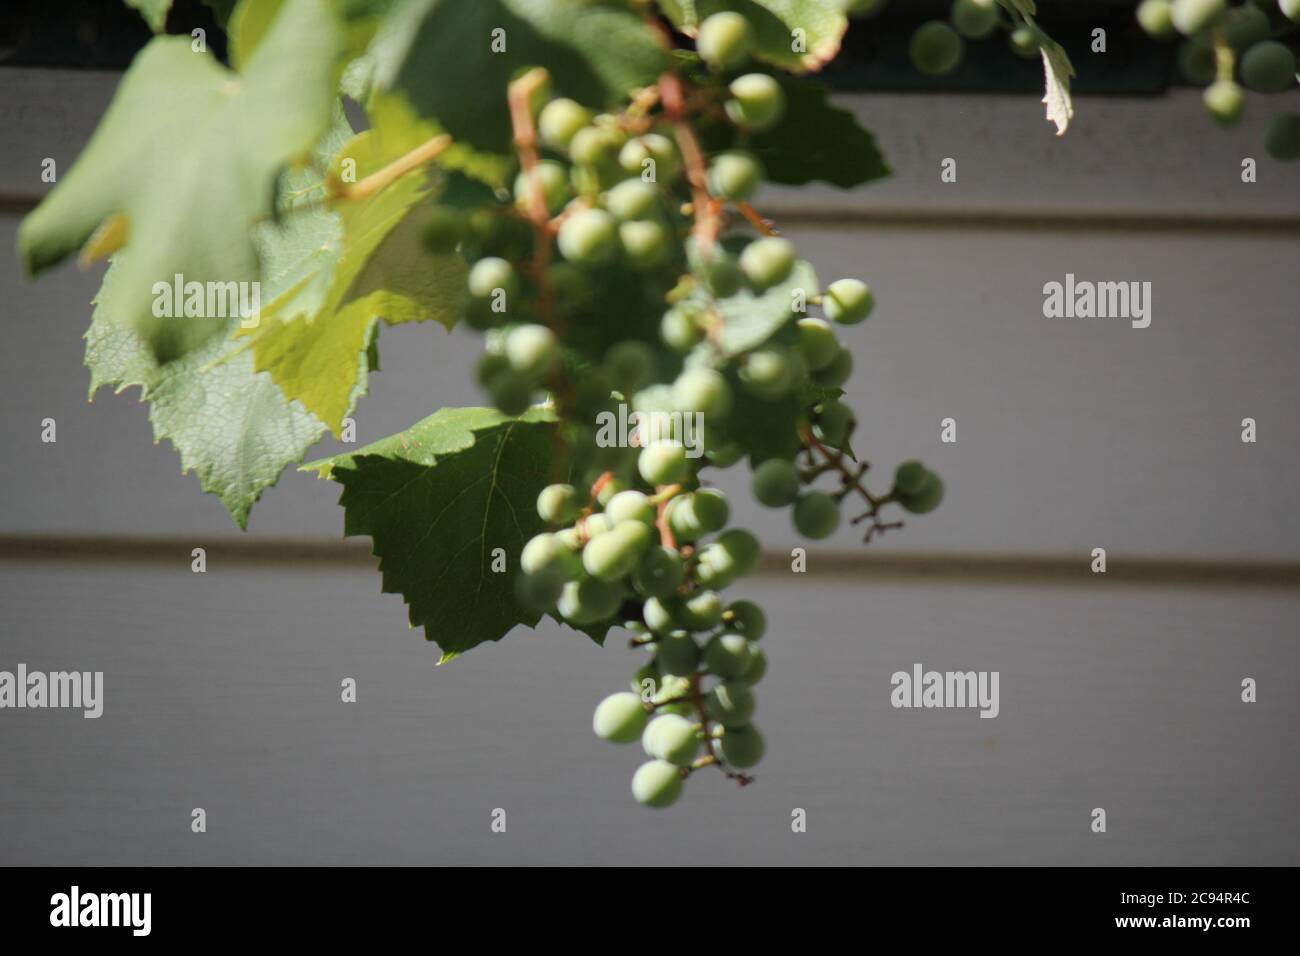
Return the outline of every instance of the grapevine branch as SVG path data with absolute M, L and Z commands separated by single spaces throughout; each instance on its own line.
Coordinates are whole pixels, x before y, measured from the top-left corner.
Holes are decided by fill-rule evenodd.
M 805 449 L 809 467 L 806 478 L 814 478 L 825 473 L 834 473 L 840 476 L 841 488 L 835 495 L 840 501 L 854 493 L 858 494 L 866 504 L 866 510 L 851 519 L 850 524 L 857 525 L 870 520 L 864 538 L 865 544 L 887 531 L 903 527 L 903 521 L 886 522 L 881 517 L 880 510 L 894 499 L 890 495 L 878 496 L 871 493 L 862 481 L 870 466 L 868 462 L 861 462 L 851 465 L 846 461 L 847 455 L 843 449 L 832 449 L 817 438 L 806 423 L 800 426 L 800 436 Z

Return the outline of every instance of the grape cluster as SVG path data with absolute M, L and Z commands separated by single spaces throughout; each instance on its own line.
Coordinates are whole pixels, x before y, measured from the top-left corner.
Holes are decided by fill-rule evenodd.
M 1203 100 L 1206 109 L 1218 123 L 1229 127 L 1240 121 L 1247 106 L 1246 90 L 1266 95 L 1297 89 L 1296 23 L 1300 23 L 1300 0 L 1251 0 L 1231 7 L 1225 0 L 1143 0 L 1136 10 L 1137 21 L 1149 36 L 1162 40 L 1183 37 L 1178 53 L 1178 67 L 1188 82 L 1204 87 Z M 1277 112 L 1265 133 L 1265 149 L 1271 157 L 1284 161 L 1300 159 L 1300 112 Z
M 751 721 L 766 660 L 757 643 L 766 629 L 765 613 L 750 600 L 725 601 L 721 592 L 759 566 L 761 545 L 751 532 L 731 526 L 728 497 L 709 483 L 709 472 L 749 460 L 754 496 L 767 507 L 790 507 L 796 531 L 816 540 L 834 533 L 850 496 L 858 495 L 870 535 L 889 527 L 879 516 L 887 504 L 922 514 L 939 504 L 944 486 L 916 462 L 904 464 L 887 494 L 871 494 L 849 444 L 857 419 L 842 395 L 854 363 L 836 330 L 863 322 L 875 307 L 870 286 L 851 277 L 804 290 L 799 284 L 812 270 L 749 204 L 766 177 L 748 138 L 780 122 L 786 107 L 782 81 L 749 66 L 756 28 L 744 16 L 730 11 L 713 14 L 698 26 L 696 69 L 634 93 L 622 112 L 597 113 L 549 90 L 549 78 L 535 69 L 515 79 L 509 92 L 520 168 L 509 197 L 446 190 L 426 228 L 426 243 L 441 253 L 456 249 L 467 259 L 470 324 L 486 337 L 476 377 L 499 411 L 512 417 L 543 401 L 557 420 L 557 473 L 536 499 L 537 514 L 548 529 L 528 540 L 519 556 L 516 592 L 520 604 L 599 637 L 620 625 L 649 656 L 628 689 L 602 700 L 592 722 L 598 736 L 618 743 L 640 740 L 648 758 L 632 778 L 633 795 L 642 804 L 664 807 L 677 799 L 689 774 L 712 765 L 742 784 L 763 755 L 763 738 Z M 726 339 L 740 303 L 779 300 L 766 332 L 737 348 Z M 602 429 L 620 413 L 638 417 L 625 439 L 613 440 Z M 815 488 L 825 476 L 839 486 Z

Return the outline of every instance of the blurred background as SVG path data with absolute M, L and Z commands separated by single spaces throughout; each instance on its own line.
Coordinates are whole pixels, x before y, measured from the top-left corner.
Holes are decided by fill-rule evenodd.
M 156 446 L 136 391 L 87 401 L 82 339 L 100 274 L 70 267 L 30 285 L 11 254 L 0 258 L 0 483 L 0 668 L 104 670 L 106 706 L 98 721 L 68 710 L 0 712 L 0 864 L 323 863 L 1300 864 L 1300 647 L 1300 377 L 1300 169 L 1265 157 L 1261 133 L 1274 108 L 1253 111 L 1231 132 L 1216 127 L 1178 76 L 1172 48 L 1145 40 L 1127 2 L 1039 3 L 1047 30 L 1070 50 L 1078 75 L 1075 123 L 1059 140 L 1042 117 L 1040 65 L 983 42 L 952 77 L 925 80 L 906 64 L 907 36 L 944 5 L 893 2 L 880 19 L 855 23 L 829 82 L 876 137 L 895 175 L 860 189 L 770 190 L 756 203 L 828 280 L 853 275 L 872 283 L 877 311 L 842 335 L 858 360 L 847 394 L 862 419 L 854 443 L 886 486 L 897 462 L 920 457 L 947 481 L 944 505 L 865 547 L 852 527 L 810 547 L 806 574 L 790 573 L 790 519 L 748 501 L 744 465 L 722 474 L 737 516 L 771 548 L 763 572 L 733 589 L 768 609 L 767 672 L 756 717 L 769 749 L 749 789 L 703 774 L 674 809 L 650 813 L 626 789 L 640 750 L 610 746 L 590 734 L 591 708 L 628 680 L 639 659 L 613 634 L 604 649 L 554 625 L 518 632 L 439 668 L 437 649 L 409 630 L 400 597 L 381 594 L 368 541 L 343 541 L 337 486 L 289 471 L 265 496 L 242 535 L 167 445 Z M 0 244 L 12 249 L 18 223 L 49 187 L 39 180 L 43 157 L 69 169 L 148 29 L 118 3 L 19 2 L 0 11 Z M 382 332 L 382 368 L 356 415 L 358 445 L 400 430 L 441 406 L 481 403 L 469 372 L 481 346 L 473 332 L 403 327 Z M 928 669 L 1000 671 L 1001 712 L 891 709 L 889 675 L 919 662 Z M 1078 279 L 1151 282 L 1152 325 L 1136 330 L 1125 320 L 1043 318 L 1044 283 Z M 198 2 L 176 4 L 168 30 L 208 24 L 210 11 Z M 193 547 L 207 548 L 207 573 L 190 572 Z M 1107 809 L 1108 832 L 1089 832 L 1094 807 Z M 340 703 L 340 681 L 357 680 L 357 703 Z M 1092 549 L 1107 549 L 1107 573 L 1091 574 Z M 190 832 L 192 808 L 207 810 L 207 833 Z M 56 419 L 58 443 L 41 443 L 42 419 Z M 1095 27 L 1107 30 L 1107 53 L 1089 52 Z M 1258 703 L 1240 702 L 1246 677 L 1258 681 Z M 807 811 L 807 833 L 791 833 L 793 809 Z M 940 182 L 941 162 L 956 159 L 957 182 Z M 1257 182 L 1241 182 L 1244 158 L 1257 160 Z M 490 831 L 494 809 L 507 811 L 507 833 Z M 1257 421 L 1258 441 L 1241 442 L 1246 417 Z M 948 417 L 958 440 L 940 441 Z

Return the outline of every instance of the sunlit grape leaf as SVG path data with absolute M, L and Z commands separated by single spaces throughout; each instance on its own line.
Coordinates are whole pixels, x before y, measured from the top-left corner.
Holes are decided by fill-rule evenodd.
M 692 365 L 697 362 L 710 363 L 718 356 L 731 358 L 764 344 L 780 330 L 804 313 L 807 301 L 821 292 L 816 274 L 809 262 L 799 259 L 785 281 L 760 292 L 745 287 L 732 296 L 718 300 L 709 307 L 721 321 L 721 327 L 705 341 L 696 347 L 689 360 Z M 701 295 L 697 300 L 706 305 L 711 301 Z
M 819 71 L 838 53 L 848 22 L 841 6 L 831 0 L 666 0 L 660 7 L 677 28 L 693 36 L 697 25 L 709 16 L 722 10 L 733 10 L 745 16 L 754 31 L 755 57 L 793 72 L 802 73 Z
M 172 4 L 172 0 L 125 0 L 126 5 L 137 10 L 146 21 L 153 32 L 160 33 L 164 31 L 168 14 Z
M 1065 50 L 1057 43 L 1040 30 L 1036 29 L 1044 67 L 1045 81 L 1045 93 L 1042 101 L 1046 106 L 1046 118 L 1055 124 L 1058 136 L 1065 134 L 1074 113 L 1070 89 L 1071 79 L 1075 74 L 1071 63 Z
M 574 0 L 410 0 L 393 8 L 381 25 L 371 50 L 378 87 L 402 92 L 422 115 L 435 119 L 457 140 L 488 151 L 505 152 L 512 143 L 506 91 L 509 81 L 525 67 L 541 66 L 550 72 L 553 91 L 599 109 L 620 103 L 631 90 L 653 83 L 668 61 L 652 30 L 641 18 L 624 7 Z
M 252 355 L 245 353 L 221 360 L 232 347 L 230 336 L 238 321 L 220 322 L 220 333 L 176 360 L 160 365 L 138 332 L 103 318 L 113 309 L 121 275 L 115 264 L 108 272 L 97 299 L 95 314 L 87 335 L 85 362 L 91 372 L 90 396 L 106 384 L 120 392 L 135 385 L 141 388 L 141 400 L 149 402 L 155 441 L 170 440 L 181 456 L 182 472 L 196 471 L 204 490 L 217 495 L 240 527 L 246 528 L 250 510 L 265 489 L 274 485 L 285 466 L 298 460 L 324 434 L 324 425 L 298 404 L 289 402 L 269 375 L 254 373 Z
M 518 604 L 514 588 L 519 553 L 528 539 L 544 528 L 535 510 L 538 491 L 553 479 L 554 414 L 538 407 L 515 419 L 485 408 L 445 408 L 408 429 L 354 452 L 303 465 L 343 485 L 340 503 L 345 510 L 344 535 L 370 535 L 380 566 L 383 592 L 401 594 L 409 606 L 409 624 L 424 627 L 427 639 L 437 642 L 447 659 L 481 643 L 499 640 L 518 625 L 535 626 L 541 617 Z M 498 547 L 504 552 L 505 571 L 492 570 Z
M 329 0 L 289 0 L 241 74 L 223 68 L 209 53 L 192 52 L 190 37 L 155 37 L 139 55 L 124 76 L 101 123 L 76 163 L 20 227 L 18 246 L 27 270 L 35 275 L 77 251 L 104 221 L 122 213 L 129 223 L 125 245 L 114 258 L 119 290 L 112 298 L 112 310 L 101 306 L 101 317 L 137 331 L 160 360 L 174 359 L 222 326 L 221 320 L 179 321 L 155 314 L 155 283 L 171 283 L 177 274 L 187 283 L 254 282 L 260 273 L 251 230 L 256 220 L 271 213 L 277 174 L 286 163 L 305 156 L 329 126 L 334 104 L 335 63 L 342 35 Z

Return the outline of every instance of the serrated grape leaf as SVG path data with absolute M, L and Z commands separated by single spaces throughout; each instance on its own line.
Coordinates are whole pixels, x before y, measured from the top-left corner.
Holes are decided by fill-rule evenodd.
M 121 292 L 116 264 L 107 272 L 86 339 L 85 363 L 91 372 L 90 397 L 106 384 L 120 392 L 132 386 L 141 387 L 141 400 L 149 402 L 155 441 L 170 440 L 181 455 L 182 473 L 195 470 L 205 491 L 218 496 L 240 528 L 246 528 L 250 510 L 265 489 L 274 485 L 285 466 L 300 459 L 325 431 L 324 425 L 299 405 L 288 402 L 269 375 L 255 373 L 251 354 L 237 354 L 224 361 L 237 320 L 222 322 L 220 333 L 179 359 L 160 365 L 139 333 L 103 318 L 113 307 L 113 297 Z
M 436 120 L 457 141 L 492 152 L 507 152 L 512 140 L 506 90 L 511 79 L 526 67 L 543 66 L 550 74 L 553 91 L 598 109 L 621 103 L 631 90 L 654 83 L 668 61 L 648 23 L 626 9 L 582 0 L 410 0 L 393 8 L 381 24 L 371 49 L 378 88 L 402 92 L 420 114 Z
M 795 73 L 817 72 L 838 54 L 848 22 L 841 6 L 831 0 L 690 0 L 669 0 L 660 7 L 678 29 L 693 36 L 697 25 L 712 14 L 725 10 L 736 11 L 745 16 L 754 32 L 754 55 L 759 59 Z
M 127 6 L 138 11 L 155 34 L 164 32 L 168 14 L 172 4 L 172 0 L 124 0 Z
M 777 77 L 785 93 L 786 107 L 781 120 L 772 128 L 752 135 L 745 147 L 761 159 L 768 181 L 789 185 L 803 185 L 813 181 L 821 181 L 843 188 L 850 188 L 892 174 L 869 131 L 860 126 L 852 113 L 834 106 L 829 99 L 830 89 L 822 84 Z M 719 125 L 714 131 L 734 138 L 734 127 Z
M 1042 101 L 1046 106 L 1046 119 L 1055 124 L 1058 136 L 1064 135 L 1074 114 L 1070 88 L 1074 70 L 1065 50 L 1035 25 L 1034 29 L 1037 36 L 1044 67 L 1045 83 L 1045 93 Z
M 821 291 L 812 265 L 803 260 L 798 260 L 785 281 L 760 292 L 745 287 L 730 297 L 714 300 L 712 308 L 721 319 L 721 328 L 693 350 L 690 359 L 691 364 L 698 362 L 711 363 L 718 357 L 732 358 L 762 345 L 804 312 L 795 310 L 795 306 L 806 302 Z M 710 301 L 701 297 L 700 302 L 705 305 Z
M 485 408 L 445 408 L 408 429 L 354 452 L 301 466 L 341 484 L 346 536 L 369 535 L 380 564 L 383 592 L 401 594 L 409 606 L 409 621 L 442 649 L 446 659 L 486 641 L 498 641 L 517 625 L 535 626 L 542 616 L 519 605 L 514 588 L 518 557 L 526 541 L 544 528 L 536 512 L 536 495 L 552 479 L 555 415 L 540 406 L 515 419 Z M 494 549 L 504 549 L 506 571 L 493 571 Z
M 254 282 L 260 273 L 252 236 L 254 221 L 273 212 L 275 178 L 284 165 L 307 154 L 329 126 L 334 106 L 335 64 L 342 36 L 328 0 L 289 0 L 241 74 L 222 67 L 210 54 L 192 52 L 190 37 L 155 37 L 127 70 L 102 121 L 73 167 L 20 226 L 18 246 L 27 270 L 36 275 L 80 249 L 102 223 L 120 214 L 128 219 L 128 238 L 114 259 L 120 289 L 102 317 L 137 331 L 161 361 L 177 358 L 223 325 L 218 321 L 178 321 L 154 315 L 154 283 L 171 283 L 177 274 L 187 283 Z

